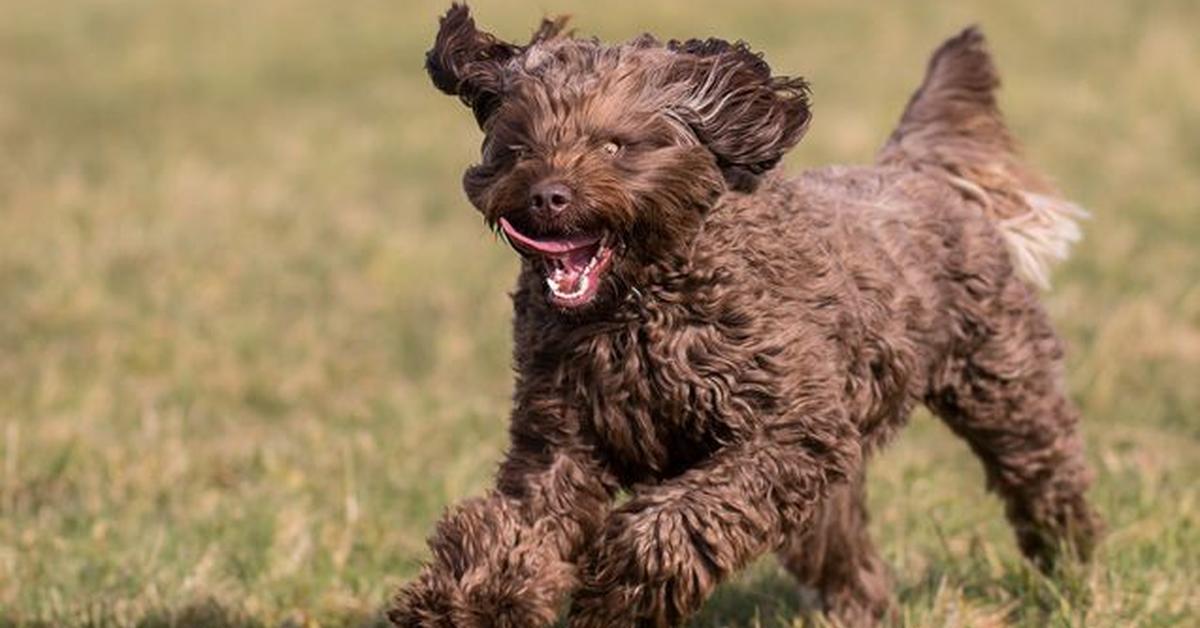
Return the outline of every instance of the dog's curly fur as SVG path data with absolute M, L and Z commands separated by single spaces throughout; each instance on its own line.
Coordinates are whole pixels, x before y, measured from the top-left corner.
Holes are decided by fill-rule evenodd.
M 554 302 L 547 290 L 547 264 L 527 249 L 514 296 L 516 386 L 509 448 L 493 490 L 447 511 L 431 539 L 432 559 L 399 596 L 390 617 L 399 626 L 543 626 L 552 623 L 569 596 L 571 627 L 666 626 L 682 623 L 723 579 L 764 553 L 775 552 L 800 581 L 820 591 L 827 612 L 845 625 L 871 625 L 889 613 L 888 576 L 865 528 L 864 464 L 922 402 L 966 440 L 985 466 L 989 486 L 1003 498 L 1022 552 L 1046 568 L 1065 552 L 1087 557 L 1101 525 L 1083 496 L 1089 483 L 1075 411 L 1063 390 L 1062 347 L 1031 284 L 1044 282 L 1047 259 L 1064 255 L 1077 212 L 1018 160 L 993 98 L 998 81 L 979 30 L 970 28 L 943 44 L 874 167 L 826 167 L 790 179 L 772 170 L 809 125 L 809 89 L 802 79 L 777 76 L 747 45 L 716 40 L 662 43 L 647 35 L 616 47 L 563 34 L 564 20 L 546 20 L 527 45 L 509 44 L 477 29 L 465 6 L 454 5 L 444 18 L 426 65 L 435 85 L 469 105 L 486 135 L 481 163 L 466 170 L 464 188 L 489 225 L 551 239 L 600 232 L 612 241 L 612 260 L 593 298 L 577 307 Z M 569 208 L 553 214 L 530 207 L 531 187 L 552 178 L 571 192 Z

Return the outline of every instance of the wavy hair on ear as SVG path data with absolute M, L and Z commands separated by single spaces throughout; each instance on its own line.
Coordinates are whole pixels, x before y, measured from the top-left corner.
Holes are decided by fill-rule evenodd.
M 503 41 L 492 34 L 478 29 L 466 5 L 455 3 L 441 19 L 434 45 L 426 54 L 425 67 L 434 85 L 445 94 L 458 96 L 462 102 L 471 108 L 481 128 L 499 105 L 503 92 L 504 67 L 508 61 L 522 53 L 527 47 L 569 35 L 564 32 L 569 17 L 544 18 L 525 47 Z
M 425 67 L 435 87 L 449 95 L 457 95 L 473 112 L 481 127 L 498 105 L 501 92 L 503 64 L 521 52 L 521 47 L 502 41 L 491 34 L 477 29 L 467 6 L 454 3 L 447 13 L 442 17 L 433 48 L 427 52 Z
M 666 47 L 678 55 L 672 64 L 669 81 L 683 83 L 682 92 L 668 113 L 688 127 L 715 156 L 729 186 L 734 190 L 751 191 L 756 187 L 758 177 L 775 166 L 786 152 L 801 140 L 811 118 L 808 83 L 801 77 L 773 76 L 766 61 L 741 41 L 733 43 L 712 38 L 704 40 L 670 41 Z

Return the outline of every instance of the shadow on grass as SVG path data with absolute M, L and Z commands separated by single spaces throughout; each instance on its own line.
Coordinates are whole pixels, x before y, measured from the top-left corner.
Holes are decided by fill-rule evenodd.
M 718 588 L 689 625 L 693 628 L 723 628 L 727 627 L 750 628 L 778 628 L 794 626 L 799 619 L 815 616 L 819 610 L 819 602 L 814 591 L 804 589 L 790 576 L 772 565 L 766 566 L 761 565 L 749 573 Z
M 1092 602 L 1088 579 L 1090 567 L 1069 561 L 1049 575 L 1042 573 L 1030 564 L 1019 560 L 1004 563 L 998 570 L 990 569 L 981 561 L 957 561 L 932 567 L 912 579 L 893 572 L 895 600 L 901 615 L 899 625 L 924 625 L 929 621 L 943 623 L 955 614 L 953 597 L 979 610 L 979 619 L 1003 617 L 1005 622 L 1018 626 L 1085 625 L 1088 609 Z M 745 575 L 720 587 L 690 624 L 690 628 L 785 628 L 795 626 L 825 627 L 830 625 L 821 613 L 816 591 L 799 586 L 793 578 L 768 560 L 754 567 Z

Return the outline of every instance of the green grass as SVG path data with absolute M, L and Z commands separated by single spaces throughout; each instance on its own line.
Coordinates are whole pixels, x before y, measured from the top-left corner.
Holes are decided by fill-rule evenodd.
M 431 88 L 419 67 L 443 2 L 228 0 L 16 0 L 0 7 L 0 625 L 289 626 L 370 625 L 393 587 L 415 572 L 431 524 L 446 504 L 484 489 L 503 447 L 510 376 L 508 303 L 515 259 L 487 234 L 457 187 L 461 171 L 475 156 L 479 139 L 467 112 Z M 1098 479 L 1093 495 L 1112 530 L 1094 565 L 1049 581 L 1023 565 L 975 461 L 941 426 L 921 416 L 873 466 L 874 531 L 896 575 L 902 614 L 908 626 L 1192 626 L 1200 614 L 1200 168 L 1199 6 L 1194 2 L 1039 2 L 853 7 L 838 1 L 542 2 L 529 6 L 476 1 L 480 21 L 510 38 L 524 38 L 544 8 L 574 13 L 583 32 L 620 40 L 647 29 L 669 37 L 720 35 L 752 41 L 780 70 L 808 75 L 815 88 L 815 122 L 788 167 L 870 160 L 917 81 L 932 46 L 967 22 L 983 23 L 1008 81 L 1002 101 L 1031 158 L 1094 213 L 1083 242 L 1046 301 L 1072 346 L 1069 384 L 1086 415 L 1086 432 Z M 797 626 L 805 602 L 772 562 L 766 561 L 721 589 L 696 623 L 700 626 Z

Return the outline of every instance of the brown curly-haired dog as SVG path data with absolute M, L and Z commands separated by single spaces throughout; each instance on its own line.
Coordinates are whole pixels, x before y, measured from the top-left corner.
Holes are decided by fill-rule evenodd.
M 766 552 L 776 552 L 795 577 L 820 591 L 828 613 L 846 625 L 869 625 L 885 617 L 890 606 L 886 571 L 867 534 L 863 499 L 864 463 L 923 402 L 969 443 L 985 465 L 989 485 L 1004 499 L 1022 551 L 1046 567 L 1065 550 L 1086 556 L 1101 525 L 1083 497 L 1089 482 L 1075 411 L 1063 390 L 1061 346 L 1031 284 L 1045 282 L 1045 264 L 1077 236 L 1071 206 L 1019 162 L 995 104 L 996 75 L 979 31 L 969 28 L 935 52 L 925 79 L 874 166 L 825 168 L 786 178 L 772 169 L 803 134 L 809 122 L 808 87 L 802 79 L 772 75 L 766 62 L 744 44 L 713 39 L 662 43 L 647 35 L 615 47 L 562 34 L 563 20 L 545 21 L 527 45 L 511 45 L 477 29 L 464 6 L 455 5 L 444 18 L 426 64 L 435 86 L 468 104 L 486 135 L 480 163 L 468 169 L 463 182 L 469 200 L 524 258 L 514 298 L 516 386 L 509 448 L 493 490 L 449 510 L 430 539 L 432 560 L 400 594 L 390 617 L 398 626 L 543 626 L 553 622 L 569 596 L 571 627 L 668 626 L 682 623 L 723 579 Z

